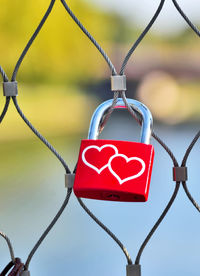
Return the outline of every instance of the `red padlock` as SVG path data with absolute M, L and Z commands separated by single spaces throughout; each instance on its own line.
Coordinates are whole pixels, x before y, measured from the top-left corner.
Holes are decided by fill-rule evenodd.
M 103 200 L 133 202 L 142 202 L 147 201 L 148 197 L 150 181 L 153 163 L 154 154 L 154 150 L 153 146 L 149 144 L 151 136 L 152 124 L 152 116 L 148 108 L 138 101 L 131 99 L 126 99 L 133 110 L 138 112 L 142 117 L 142 127 L 140 143 L 114 140 L 97 140 L 102 121 L 102 119 L 108 111 L 112 104 L 112 100 L 109 100 L 101 104 L 94 113 L 91 121 L 87 140 L 82 140 L 81 144 L 74 185 L 74 194 L 78 197 Z M 118 99 L 116 106 L 116 108 L 126 108 L 122 99 Z

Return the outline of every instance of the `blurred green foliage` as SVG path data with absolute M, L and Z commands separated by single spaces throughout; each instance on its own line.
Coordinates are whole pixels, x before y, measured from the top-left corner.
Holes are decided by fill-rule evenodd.
M 54 8 L 43 28 L 24 60 L 19 73 L 19 79 L 28 82 L 41 82 L 45 81 L 52 82 L 76 82 L 90 78 L 99 78 L 102 71 L 106 69 L 106 64 L 98 52 L 72 20 L 63 7 L 60 1 L 56 1 Z M 0 48 L 0 63 L 7 72 L 10 75 L 18 58 L 40 21 L 47 8 L 48 3 L 44 0 L 30 0 L 22 3 L 20 0 L 11 1 L 1 0 L 0 19 L 0 35 L 1 39 Z M 72 9 L 81 21 L 94 36 L 110 53 L 111 49 L 111 44 L 113 41 L 117 42 L 126 40 L 128 36 L 128 29 L 125 22 L 117 15 L 106 14 L 98 10 L 93 6 L 78 0 L 70 3 Z
M 102 76 L 107 67 L 106 63 L 97 50 L 89 41 L 76 25 L 62 6 L 60 1 L 56 1 L 53 9 L 50 15 L 30 49 L 21 66 L 17 78 L 19 85 L 19 102 L 25 114 L 36 127 L 41 131 L 44 136 L 62 136 L 66 134 L 75 135 L 81 133 L 87 129 L 92 111 L 95 107 L 93 97 L 87 97 L 84 89 L 78 88 L 80 82 L 94 81 Z M 40 0 L 31 0 L 23 2 L 19 0 L 12 1 L 2 0 L 0 12 L 0 35 L 1 39 L 0 48 L 0 63 L 10 78 L 15 65 L 25 46 L 38 25 L 49 5 L 50 1 Z M 83 2 L 79 0 L 71 2 L 71 8 L 77 15 L 81 21 L 109 53 L 111 51 L 113 42 L 124 42 L 128 37 L 128 31 L 127 24 L 116 14 L 111 15 L 103 13 L 93 6 Z M 34 136 L 27 128 L 17 114 L 12 104 L 1 126 L 1 141 L 18 140 L 23 140 Z M 0 103 L 3 108 L 4 101 Z
M 88 98 L 83 91 L 81 91 L 73 87 L 42 85 L 33 86 L 29 84 L 30 85 L 19 85 L 19 89 L 21 96 L 18 96 L 18 101 L 24 113 L 35 127 L 46 137 L 59 137 L 67 135 L 66 137 L 78 135 L 85 133 L 85 138 L 87 135 L 87 131 L 89 124 L 90 118 L 95 107 L 95 102 L 93 97 Z M 16 140 L 22 140 L 35 138 L 35 136 L 18 115 L 14 105 L 11 103 L 5 118 L 1 125 L 1 130 L 0 141 L 2 142 Z
M 110 75 L 107 64 L 94 46 L 82 32 L 66 12 L 60 1 L 56 1 L 55 5 L 50 15 L 21 65 L 17 79 L 19 83 L 19 101 L 25 113 L 44 135 L 54 136 L 74 134 L 79 134 L 87 129 L 92 111 L 98 103 L 94 103 L 94 98 L 87 94 L 82 85 L 84 83 L 94 83 Z M 27 1 L 15 0 L 11 1 L 1 0 L 0 17 L 0 63 L 10 78 L 15 65 L 25 46 L 41 20 L 50 2 L 43 0 L 31 0 Z M 119 66 L 131 45 L 138 37 L 141 31 L 116 13 L 107 13 L 96 8 L 93 2 L 89 3 L 82 0 L 68 2 L 71 8 L 83 24 L 106 51 L 115 65 Z M 134 57 L 134 63 L 129 63 L 127 77 L 133 71 L 137 73 L 143 63 L 143 70 L 149 65 L 153 64 L 156 59 L 167 66 L 172 61 L 181 66 L 185 56 L 191 60 L 190 67 L 195 66 L 199 52 L 199 44 L 196 37 L 192 31 L 187 29 L 176 36 L 169 37 L 163 36 L 158 36 L 154 33 L 148 34 L 138 48 Z M 19 119 L 12 105 L 2 125 L 0 140 L 21 139 L 32 137 L 32 133 L 28 131 L 22 122 L 18 123 Z M 191 100 L 187 107 L 189 111 L 186 119 L 200 116 L 199 107 L 199 81 L 196 79 L 183 82 L 176 80 L 178 85 Z M 1 101 L 1 109 L 4 102 Z
M 94 81 L 105 76 L 105 70 L 107 70 L 107 66 L 104 60 L 98 51 L 73 21 L 62 6 L 60 1 L 56 1 L 55 5 L 47 21 L 32 46 L 24 60 L 19 72 L 18 80 L 31 83 L 41 82 L 56 83 L 77 83 L 90 80 Z M 49 3 L 44 0 L 30 0 L 22 3 L 20 0 L 11 1 L 1 0 L 0 19 L 0 35 L 1 39 L 0 48 L 0 64 L 5 68 L 8 75 L 10 76 L 21 53 L 39 23 L 47 8 Z M 122 55 L 121 61 L 124 54 L 139 35 L 141 30 L 139 30 L 131 23 L 116 14 L 106 13 L 96 8 L 94 3 L 90 3 L 79 0 L 71 1 L 70 6 L 83 24 L 108 53 L 112 58 L 114 48 L 120 47 Z M 194 47 L 196 39 L 195 35 L 190 31 L 187 30 L 174 37 L 161 37 L 154 34 L 148 35 L 144 40 L 140 48 L 147 43 L 155 45 L 156 49 L 174 48 L 179 47 L 179 50 L 190 43 L 190 47 Z

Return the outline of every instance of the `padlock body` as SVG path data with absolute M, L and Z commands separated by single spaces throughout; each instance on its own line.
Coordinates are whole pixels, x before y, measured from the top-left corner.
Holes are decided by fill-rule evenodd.
M 134 142 L 111 140 L 82 140 L 81 143 L 75 178 L 74 187 L 74 192 L 77 197 L 104 200 L 130 202 L 142 202 L 147 201 L 148 197 L 151 176 L 154 156 L 154 149 L 152 145 Z

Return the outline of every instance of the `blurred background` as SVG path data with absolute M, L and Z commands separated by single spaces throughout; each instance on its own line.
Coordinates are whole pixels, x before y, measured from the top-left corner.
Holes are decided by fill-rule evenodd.
M 61 154 L 72 170 L 76 163 L 81 138 L 86 138 L 91 116 L 95 108 L 103 101 L 112 97 L 110 90 L 110 73 L 106 63 L 96 49 L 82 33 L 66 12 L 59 1 L 56 1 L 53 11 L 23 62 L 18 75 L 19 91 L 18 102 L 25 114 L 33 124 Z M 199 129 L 200 115 L 200 74 L 199 39 L 187 26 L 170 1 L 166 1 L 163 10 L 155 24 L 138 48 L 129 62 L 126 70 L 128 91 L 127 96 L 141 101 L 149 107 L 154 117 L 154 130 L 172 150 L 180 163 L 187 147 Z M 65 197 L 64 178 L 64 170 L 56 159 L 24 124 L 11 103 L 9 110 L 1 126 L 0 135 L 0 218 L 0 230 L 5 232 L 13 242 L 15 253 L 25 261 L 28 254 L 37 240 L 57 211 Z M 118 247 L 84 212 L 72 194 L 69 204 L 58 222 L 35 255 L 30 267 L 31 275 L 80 275 L 95 276 L 125 275 L 126 260 Z M 187 198 L 181 187 L 175 203 L 144 251 L 141 260 L 143 276 L 164 275 L 199 276 L 199 238 L 200 218 L 198 213 Z M 172 163 L 166 152 L 152 139 L 155 150 L 155 159 L 148 203 L 122 203 L 85 200 L 87 206 L 126 244 L 133 261 L 141 244 L 151 228 L 158 218 L 172 195 L 175 184 L 172 180 Z M 151 19 L 160 1 L 139 0 L 118 2 L 112 0 L 76 0 L 68 3 L 80 20 L 105 50 L 118 70 L 128 50 Z M 12 1 L 1 0 L 0 17 L 0 64 L 10 78 L 17 60 L 47 8 L 47 0 Z M 101 137 L 111 139 L 138 140 L 140 130 L 127 111 L 118 111 L 113 113 Z M 200 200 L 199 179 L 198 171 L 200 160 L 198 141 L 188 160 L 189 174 L 188 186 L 197 201 Z M 179 0 L 179 4 L 196 25 L 200 25 L 200 19 L 197 0 Z M 0 242 L 0 270 L 11 260 L 3 238 Z M 5 99 L 1 96 L 0 105 L 2 110 Z

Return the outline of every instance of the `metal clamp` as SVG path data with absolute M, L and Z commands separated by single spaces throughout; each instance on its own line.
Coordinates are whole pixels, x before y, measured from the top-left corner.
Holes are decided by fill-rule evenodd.
M 188 180 L 187 167 L 173 167 L 173 180 L 176 181 L 180 182 L 184 182 Z
M 127 87 L 126 89 L 126 76 L 124 75 L 114 75 L 112 76 L 111 77 L 111 90 L 114 91 L 126 91 Z
M 126 275 L 129 276 L 141 276 L 141 265 L 131 264 L 133 265 L 127 265 L 126 268 Z
M 65 187 L 68 188 L 73 188 L 75 176 L 75 174 L 65 174 Z
M 18 94 L 18 89 L 17 82 L 15 81 L 11 81 L 13 82 L 3 82 L 3 90 L 4 96 L 8 97 L 11 96 L 11 97 L 13 96 L 17 96 Z

